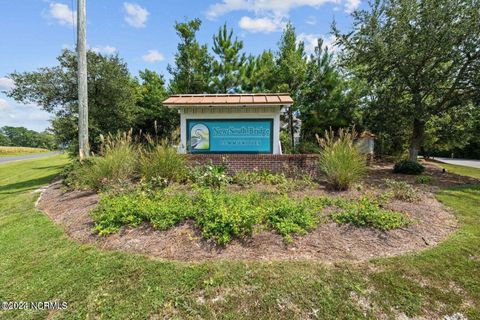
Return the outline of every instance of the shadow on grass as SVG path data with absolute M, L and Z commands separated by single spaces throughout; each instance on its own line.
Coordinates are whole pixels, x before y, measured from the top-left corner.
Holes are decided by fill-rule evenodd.
M 49 166 L 33 167 L 32 169 L 36 170 L 51 169 L 61 169 L 66 166 L 64 164 L 60 164 L 60 165 Z
M 50 183 L 59 174 L 55 173 L 50 175 L 34 179 L 28 180 L 23 181 L 0 186 L 0 194 L 13 194 L 23 192 L 29 190 L 33 190 Z

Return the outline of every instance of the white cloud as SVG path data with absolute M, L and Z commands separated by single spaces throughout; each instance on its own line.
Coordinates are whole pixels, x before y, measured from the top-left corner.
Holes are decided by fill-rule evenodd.
M 76 11 L 71 10 L 68 5 L 65 4 L 53 2 L 49 4 L 50 9 L 49 12 L 49 16 L 57 21 L 60 25 L 71 26 L 76 25 L 77 15 Z
M 261 18 L 252 18 L 245 16 L 240 19 L 239 24 L 241 28 L 254 33 L 259 32 L 270 33 L 281 29 L 285 24 L 279 19 Z
M 13 126 L 17 127 L 21 126 L 38 131 L 42 131 L 49 127 L 50 114 L 33 104 L 28 104 L 26 105 L 18 103 L 11 99 L 4 99 L 0 98 L 0 127 L 5 126 Z
M 336 40 L 335 36 L 331 35 L 327 36 L 319 34 L 309 34 L 301 33 L 300 35 L 299 33 L 297 40 L 299 41 L 303 41 L 305 46 L 305 50 L 307 54 L 311 54 L 315 52 L 315 48 L 318 44 L 318 40 L 320 37 L 323 41 L 323 45 L 322 46 L 323 48 L 327 47 L 329 51 L 329 52 L 334 53 L 338 51 L 338 47 L 334 46 L 334 44 Z
M 152 63 L 155 62 L 164 60 L 164 56 L 157 50 L 149 50 L 147 54 L 143 55 L 142 58 L 144 61 Z
M 130 26 L 137 28 L 141 28 L 146 26 L 146 22 L 150 14 L 146 9 L 135 3 L 132 3 L 124 2 L 124 9 L 126 13 L 125 20 Z
M 10 108 L 8 102 L 4 99 L 0 99 L 0 110 L 5 110 Z
M 89 49 L 98 54 L 102 54 L 109 55 L 116 53 L 118 51 L 115 47 L 107 45 L 103 46 L 96 46 Z
M 15 85 L 13 80 L 5 77 L 0 77 L 0 91 L 8 91 L 14 88 Z
M 211 5 L 206 12 L 207 18 L 214 19 L 226 14 L 237 11 L 245 11 L 254 13 L 254 17 L 243 16 L 238 23 L 240 27 L 251 32 L 262 32 L 269 33 L 280 29 L 285 25 L 284 21 L 288 19 L 290 10 L 301 7 L 311 7 L 316 9 L 325 4 L 330 3 L 339 6 L 343 5 L 346 12 L 350 13 L 356 9 L 360 4 L 361 0 L 222 0 Z M 310 16 L 306 21 L 307 24 L 313 25 L 317 23 L 315 16 Z
M 346 0 L 345 6 L 345 10 L 347 13 L 351 13 L 355 11 L 360 5 L 361 1 L 359 0 Z
M 215 18 L 234 11 L 248 11 L 253 12 L 258 15 L 272 14 L 278 17 L 285 17 L 292 9 L 305 6 L 317 8 L 327 3 L 337 4 L 345 3 L 345 9 L 347 12 L 351 12 L 359 6 L 361 0 L 223 0 L 211 5 L 207 11 L 207 17 L 211 19 Z
M 315 16 L 309 16 L 305 21 L 306 24 L 313 25 L 317 24 L 317 20 Z

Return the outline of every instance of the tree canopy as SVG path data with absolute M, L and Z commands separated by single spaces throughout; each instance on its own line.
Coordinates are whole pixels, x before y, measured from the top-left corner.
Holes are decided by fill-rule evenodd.
M 343 49 L 341 57 L 347 68 L 361 79 L 365 79 L 371 89 L 371 95 L 376 99 L 388 102 L 384 116 L 400 117 L 409 124 L 409 158 L 415 160 L 424 141 L 426 128 L 432 119 L 445 116 L 452 111 L 470 106 L 476 94 L 475 83 L 478 78 L 480 62 L 480 12 L 478 2 L 469 0 L 452 1 L 448 0 L 383 0 L 375 2 L 370 10 L 365 10 L 354 13 L 353 30 L 343 34 L 335 28 L 335 32 L 339 43 Z
M 55 149 L 58 147 L 53 134 L 47 131 L 39 132 L 22 127 L 5 126 L 0 128 L 0 146 L 11 146 L 30 147 L 34 148 Z

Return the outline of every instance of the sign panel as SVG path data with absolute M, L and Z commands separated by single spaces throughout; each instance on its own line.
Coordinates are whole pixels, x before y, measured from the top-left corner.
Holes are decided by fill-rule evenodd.
M 272 153 L 273 141 L 273 119 L 187 119 L 187 148 L 189 153 Z

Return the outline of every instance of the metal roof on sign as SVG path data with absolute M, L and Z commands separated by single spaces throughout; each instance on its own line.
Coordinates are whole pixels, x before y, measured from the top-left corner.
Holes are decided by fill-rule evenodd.
M 253 94 L 192 94 L 172 95 L 162 103 L 167 107 L 183 106 L 254 106 L 277 105 L 282 105 L 287 106 L 293 104 L 293 100 L 288 93 L 257 93 Z

